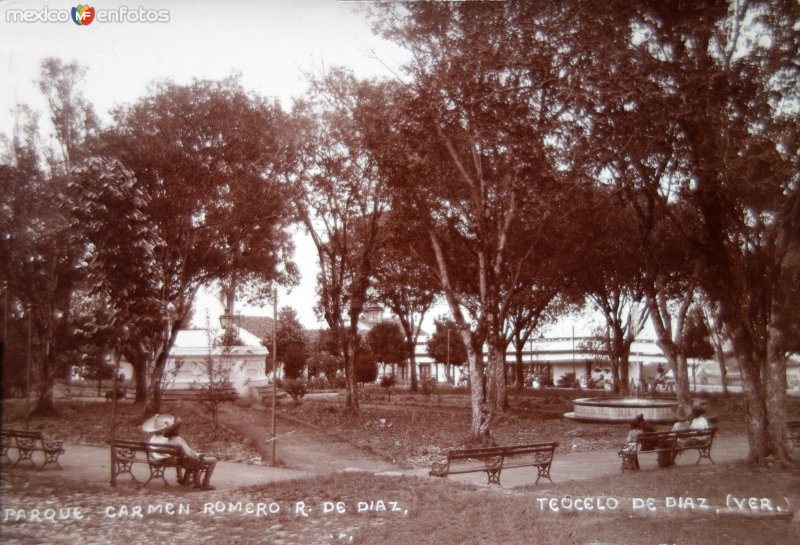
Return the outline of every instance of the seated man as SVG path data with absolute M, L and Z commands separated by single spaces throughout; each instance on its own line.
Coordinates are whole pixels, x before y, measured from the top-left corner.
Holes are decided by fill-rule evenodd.
M 180 447 L 184 456 L 183 465 L 184 473 L 182 477 L 178 467 L 178 483 L 188 485 L 192 480 L 195 487 L 205 490 L 211 490 L 215 489 L 209 483 L 217 462 L 216 458 L 204 455 L 193 450 L 179 434 L 182 421 L 171 415 L 156 415 L 143 425 L 143 431 L 155 430 L 150 439 L 151 443 L 176 445 Z M 168 457 L 167 455 L 153 453 L 153 457 Z M 204 472 L 204 477 L 201 484 L 199 477 L 200 472 Z

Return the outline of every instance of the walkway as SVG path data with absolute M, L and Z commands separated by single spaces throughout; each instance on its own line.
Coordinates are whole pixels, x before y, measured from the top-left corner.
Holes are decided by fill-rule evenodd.
M 295 479 L 339 471 L 368 471 L 381 475 L 410 475 L 424 477 L 429 473 L 427 468 L 402 470 L 385 462 L 376 463 L 375 458 L 363 452 L 360 457 L 351 454 L 358 449 L 339 444 L 320 433 L 313 442 L 306 443 L 304 449 L 318 459 L 318 469 L 290 469 L 230 462 L 219 462 L 211 482 L 219 490 L 232 490 L 241 487 Z M 551 469 L 551 474 L 554 482 L 591 479 L 605 475 L 620 474 L 620 462 L 615 450 L 607 449 L 598 451 L 569 454 L 556 454 Z M 110 454 L 108 448 L 70 444 L 64 444 L 65 453 L 60 459 L 63 469 L 60 471 L 49 466 L 44 470 L 67 478 L 90 482 L 108 482 L 110 475 Z M 732 437 L 716 437 L 711 455 L 716 463 L 727 463 L 746 458 L 748 448 L 746 436 Z M 535 484 L 535 476 L 530 468 L 504 469 L 501 480 L 503 488 L 511 488 Z M 484 473 L 455 475 L 448 479 L 479 484 L 486 484 Z M 652 470 L 656 468 L 655 456 L 645 455 L 640 457 L 642 471 Z M 697 460 L 692 452 L 677 459 L 677 466 L 692 464 Z M 284 447 L 290 450 L 297 448 L 304 438 L 298 435 L 295 442 Z M 148 489 L 162 489 L 166 486 L 160 481 L 148 484 Z M 13 471 L 33 471 L 27 463 Z M 279 447 L 279 459 L 289 459 L 283 451 Z M 167 477 L 174 484 L 174 475 L 169 471 Z M 130 481 L 129 476 L 121 476 L 120 482 Z M 142 464 L 137 464 L 139 470 L 148 471 Z M 545 481 L 538 486 L 547 486 Z M 3 471 L 8 468 L 4 462 Z

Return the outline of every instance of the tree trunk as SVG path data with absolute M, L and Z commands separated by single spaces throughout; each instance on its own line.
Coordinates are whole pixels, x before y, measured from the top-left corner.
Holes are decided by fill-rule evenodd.
M 524 342 L 520 343 L 515 343 L 515 366 L 514 370 L 515 378 L 515 387 L 518 392 L 522 392 L 524 388 L 524 380 L 523 357 Z
M 346 399 L 345 404 L 346 409 L 353 414 L 359 414 L 360 408 L 358 394 L 358 384 L 355 366 L 356 354 L 355 352 L 357 331 L 349 328 L 347 334 L 345 356 Z
M 413 345 L 411 348 L 409 361 L 410 371 L 410 392 L 418 392 L 418 383 L 417 368 L 415 358 L 415 348 Z
M 489 343 L 488 366 L 486 373 L 487 406 L 494 412 L 504 413 L 507 404 L 504 350 L 503 351 L 504 341 L 501 339 L 495 339 Z
M 769 449 L 783 466 L 793 465 L 787 450 L 786 415 L 786 390 L 787 386 L 786 373 L 786 362 L 783 348 L 783 337 L 779 328 L 771 326 L 768 342 L 766 373 L 766 411 L 768 426 Z
M 491 427 L 493 416 L 493 411 L 487 400 L 486 384 L 484 380 L 485 374 L 482 368 L 482 350 L 476 350 L 468 333 L 462 331 L 462 336 L 467 347 L 470 379 L 471 425 L 470 434 L 467 442 L 472 445 L 489 445 L 491 441 Z
M 41 359 L 39 374 L 39 379 L 36 388 L 37 396 L 36 405 L 31 414 L 39 416 L 50 416 L 56 414 L 54 399 L 54 375 L 49 369 L 51 364 L 46 357 Z
M 147 362 L 145 357 L 140 357 L 138 354 L 131 363 L 133 366 L 135 382 L 135 403 L 147 403 L 147 398 L 148 385 L 147 380 Z
M 746 357 L 741 357 L 739 361 L 747 406 L 746 411 L 746 420 L 748 427 L 749 455 L 747 459 L 749 463 L 757 465 L 765 465 L 769 450 L 766 413 L 763 390 L 757 366 Z

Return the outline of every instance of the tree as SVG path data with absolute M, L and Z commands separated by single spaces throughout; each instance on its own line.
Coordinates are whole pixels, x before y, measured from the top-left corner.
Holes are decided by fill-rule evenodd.
M 389 216 L 386 239 L 377 258 L 374 287 L 376 301 L 385 304 L 398 318 L 404 335 L 410 370 L 410 391 L 417 391 L 416 347 L 421 329 L 421 325 L 428 310 L 434 303 L 438 294 L 438 289 L 436 281 L 423 264 L 425 259 L 430 259 L 430 255 L 424 255 L 420 248 L 419 240 L 415 237 L 418 233 L 406 227 L 406 222 L 395 214 Z
M 211 417 L 216 434 L 218 427 L 218 418 L 220 407 L 223 403 L 234 401 L 237 397 L 231 380 L 232 365 L 230 361 L 225 361 L 231 352 L 232 345 L 226 344 L 226 337 L 214 338 L 211 332 L 210 315 L 206 312 L 207 351 L 205 359 L 204 370 L 206 374 L 203 380 L 192 383 L 191 387 L 198 392 L 197 398 L 200 404 Z M 219 350 L 219 355 L 214 354 Z
M 36 399 L 35 414 L 49 414 L 54 412 L 53 385 L 55 377 L 66 369 L 66 355 L 78 349 L 77 323 L 86 318 L 77 314 L 76 300 L 83 289 L 85 249 L 71 230 L 69 213 L 73 206 L 67 189 L 70 179 L 69 167 L 78 159 L 83 144 L 96 128 L 93 112 L 82 96 L 83 72 L 76 63 L 65 64 L 52 58 L 43 61 L 39 86 L 50 107 L 50 120 L 55 131 L 54 143 L 61 148 L 61 153 L 40 144 L 38 117 L 30 108 L 22 107 L 18 110 L 18 124 L 0 174 L 5 203 L 2 226 L 3 256 L 3 280 L 7 283 L 14 314 L 24 318 L 25 333 L 19 332 L 29 340 L 30 352 L 29 357 L 35 369 Z
M 383 321 L 373 326 L 371 330 L 367 333 L 367 342 L 369 350 L 374 357 L 376 361 L 384 366 L 388 364 L 393 367 L 406 361 L 409 359 L 409 354 L 407 342 L 400 328 L 395 322 L 387 321 Z
M 467 361 L 467 349 L 457 325 L 451 320 L 440 317 L 435 320 L 435 331 L 428 340 L 427 347 L 427 353 L 434 361 L 445 365 L 445 372 L 448 378 L 452 381 L 452 366 L 459 366 L 464 365 Z
M 374 354 L 370 351 L 368 347 L 364 347 L 356 353 L 355 362 L 355 372 L 356 380 L 360 383 L 372 383 L 377 379 L 378 373 L 378 362 Z
M 377 93 L 376 85 L 366 82 L 358 82 L 348 73 L 335 71 L 317 85 L 318 101 L 327 101 L 327 107 L 316 104 L 317 109 L 299 113 L 305 128 L 306 154 L 301 186 L 295 200 L 298 216 L 315 243 L 319 260 L 319 310 L 329 327 L 344 363 L 347 392 L 345 403 L 348 409 L 356 413 L 359 409 L 356 363 L 358 340 L 358 326 L 373 280 L 376 254 L 384 238 L 383 216 L 388 204 L 384 180 L 375 167 L 375 162 L 366 152 L 354 117 L 357 102 L 368 100 Z
M 267 287 L 271 282 L 292 283 L 297 272 L 289 260 L 293 245 L 286 231 L 291 217 L 287 176 L 294 167 L 294 142 L 287 118 L 278 105 L 247 93 L 234 78 L 218 82 L 197 81 L 187 86 L 160 82 L 149 96 L 114 112 L 114 124 L 91 146 L 95 159 L 84 168 L 83 190 L 99 197 L 98 208 L 129 200 L 132 221 L 143 226 L 134 240 L 117 238 L 93 244 L 94 258 L 104 260 L 103 274 L 98 274 L 97 290 L 113 290 L 122 297 L 113 303 L 136 312 L 120 314 L 126 318 L 135 315 L 146 317 L 147 322 L 128 323 L 133 341 L 123 348 L 137 370 L 138 381 L 148 383 L 145 413 L 159 412 L 167 356 L 179 330 L 186 324 L 197 288 L 214 280 L 226 281 L 228 285 Z M 137 279 L 126 278 L 123 270 L 118 276 L 112 267 L 136 267 L 130 260 L 114 264 L 113 254 L 126 245 L 132 243 L 152 259 L 145 276 Z M 129 235 L 131 225 L 116 230 L 109 223 L 117 219 L 106 215 L 92 219 L 89 232 Z M 129 186 L 131 181 L 142 198 L 130 190 L 119 193 L 116 188 Z
M 279 363 L 283 365 L 285 379 L 297 379 L 302 377 L 308 362 L 307 346 L 308 342 L 305 329 L 299 321 L 295 310 L 290 307 L 283 307 L 279 311 L 276 335 L 277 355 Z M 266 346 L 272 346 L 272 333 L 266 337 Z
M 370 138 L 376 149 L 383 148 L 383 167 L 390 179 L 397 207 L 403 206 L 406 219 L 413 221 L 432 250 L 431 272 L 438 280 L 455 322 L 459 325 L 469 356 L 472 420 L 470 438 L 473 442 L 489 442 L 494 416 L 505 408 L 505 338 L 503 331 L 511 301 L 529 270 L 524 266 L 537 241 L 569 207 L 583 180 L 566 176 L 575 134 L 583 127 L 562 123 L 582 117 L 581 106 L 563 101 L 569 75 L 559 67 L 593 54 L 589 46 L 564 48 L 560 35 L 578 36 L 572 44 L 580 44 L 582 28 L 570 9 L 553 9 L 542 4 L 511 3 L 479 4 L 416 3 L 399 8 L 387 7 L 382 19 L 384 34 L 408 48 L 413 59 L 406 68 L 413 80 L 404 93 L 393 96 L 396 106 L 383 108 L 392 120 Z M 485 370 L 482 359 L 484 342 L 489 352 Z
M 654 2 L 638 5 L 629 24 L 648 40 L 630 38 L 623 56 L 632 55 L 639 69 L 627 71 L 624 85 L 616 80 L 610 92 L 619 97 L 626 95 L 627 109 L 642 123 L 663 126 L 676 167 L 652 184 L 639 186 L 687 238 L 695 254 L 696 270 L 700 272 L 700 286 L 717 308 L 741 371 L 748 405 L 747 418 L 751 461 L 762 464 L 771 453 L 783 463 L 790 463 L 785 448 L 786 342 L 796 281 L 798 277 L 800 188 L 797 177 L 800 130 L 796 121 L 796 106 L 800 92 L 797 59 L 800 48 L 800 32 L 795 25 L 800 9 L 794 2 L 752 2 L 691 4 Z M 678 199 L 689 212 L 670 215 L 670 204 Z M 619 129 L 631 135 L 631 126 Z

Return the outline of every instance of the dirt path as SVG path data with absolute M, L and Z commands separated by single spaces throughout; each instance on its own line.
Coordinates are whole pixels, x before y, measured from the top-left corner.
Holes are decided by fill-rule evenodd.
M 399 470 L 399 466 L 386 461 L 333 436 L 306 426 L 302 426 L 287 418 L 282 418 L 279 407 L 276 422 L 276 453 L 279 467 L 326 473 L 349 470 L 380 471 Z M 226 406 L 222 408 L 219 417 L 220 423 L 242 435 L 259 451 L 265 460 L 269 460 L 271 455 L 271 414 L 269 410 L 254 404 L 249 410 L 234 406 Z

